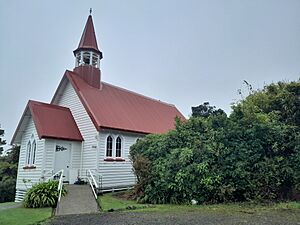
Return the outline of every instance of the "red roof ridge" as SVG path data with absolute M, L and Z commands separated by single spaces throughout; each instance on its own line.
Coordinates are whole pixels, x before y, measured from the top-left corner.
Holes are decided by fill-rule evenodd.
M 62 110 L 69 111 L 70 109 L 66 107 L 57 105 L 55 104 L 49 103 L 51 104 L 47 103 L 46 103 L 34 100 L 30 100 L 29 99 L 28 104 L 36 104 L 43 105 L 49 107 L 58 109 Z
M 173 104 L 168 103 L 151 97 L 148 97 L 148 96 L 132 91 L 125 88 L 121 87 L 105 82 L 101 81 L 103 84 L 114 87 L 115 88 L 119 89 L 123 91 L 125 91 L 132 94 L 137 95 L 146 99 L 158 102 L 159 103 L 174 107 L 176 106 Z

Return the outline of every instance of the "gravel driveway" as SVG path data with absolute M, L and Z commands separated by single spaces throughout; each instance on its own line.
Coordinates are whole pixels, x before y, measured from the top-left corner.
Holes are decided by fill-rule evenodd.
M 239 212 L 233 214 L 216 212 L 184 213 L 175 214 L 173 213 L 141 212 L 118 212 L 94 214 L 59 216 L 55 217 L 48 222 L 47 225 L 120 225 L 137 225 L 141 224 L 146 225 L 198 225 L 236 225 L 241 224 L 258 225 L 300 225 L 300 210 L 278 210 L 276 211 L 251 214 Z

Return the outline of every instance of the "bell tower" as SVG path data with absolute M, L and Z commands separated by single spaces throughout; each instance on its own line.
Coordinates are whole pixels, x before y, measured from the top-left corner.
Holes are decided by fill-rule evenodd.
M 75 58 L 75 67 L 73 71 L 75 72 L 90 85 L 96 88 L 100 88 L 101 78 L 100 61 L 103 57 L 102 53 L 99 49 L 97 43 L 93 22 L 91 14 L 88 18 L 84 30 L 77 49 L 73 51 Z

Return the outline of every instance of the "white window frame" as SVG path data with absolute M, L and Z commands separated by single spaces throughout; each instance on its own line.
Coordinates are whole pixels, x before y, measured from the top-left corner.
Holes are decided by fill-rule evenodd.
M 114 156 L 114 139 L 113 135 L 108 135 L 105 140 L 106 141 L 105 148 L 105 157 L 108 158 L 113 158 Z M 112 140 L 111 141 L 111 156 L 109 156 L 107 155 L 108 145 L 108 140 L 109 136 Z
M 26 148 L 26 156 L 25 165 L 30 165 L 31 150 L 31 143 L 30 139 L 27 143 Z
M 116 139 L 115 148 L 115 157 L 118 158 L 123 158 L 123 139 L 119 134 Z M 119 137 L 120 141 L 120 146 L 121 144 L 120 152 L 120 156 L 117 156 L 117 142 Z
M 34 140 L 34 135 L 31 135 L 31 139 L 27 142 L 26 149 L 26 155 L 25 162 L 25 166 L 35 166 L 36 160 L 37 147 L 37 143 L 35 139 Z
M 104 160 L 107 161 L 125 161 L 124 152 L 124 137 L 122 135 L 118 134 L 111 134 L 111 133 L 107 135 L 105 139 L 105 147 Z M 107 151 L 108 143 L 107 141 L 109 136 L 110 137 L 112 138 L 112 155 L 110 156 L 107 155 Z M 121 142 L 121 152 L 119 157 L 116 156 L 117 146 L 117 138 L 120 138 Z
M 31 145 L 31 165 L 35 165 L 36 157 L 36 153 L 37 145 L 36 140 L 33 140 L 33 141 Z

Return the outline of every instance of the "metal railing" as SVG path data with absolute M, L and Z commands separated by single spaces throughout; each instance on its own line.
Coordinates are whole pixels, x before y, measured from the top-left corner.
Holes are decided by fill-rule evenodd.
M 64 174 L 63 176 L 64 171 L 63 169 L 53 174 L 48 178 L 47 177 L 46 182 L 50 180 L 59 180 L 58 189 L 57 189 L 59 193 L 57 205 L 59 204 L 61 198 L 63 186 L 63 180 Z
M 56 209 L 56 213 L 57 213 L 59 209 L 59 205 L 61 198 L 63 186 L 63 184 L 64 170 L 63 169 L 55 173 L 48 178 L 47 177 L 46 182 L 50 180 L 59 180 L 58 186 L 57 190 L 59 194 L 58 197 Z
M 59 203 L 61 198 L 63 186 L 63 172 L 65 171 L 61 170 L 60 176 L 59 179 L 59 183 L 58 188 L 59 194 L 57 206 Z
M 97 194 L 99 187 L 98 183 L 96 181 L 95 176 L 89 168 L 87 171 L 87 179 L 90 185 L 94 195 L 94 196 L 96 200 L 98 196 L 97 195 Z

